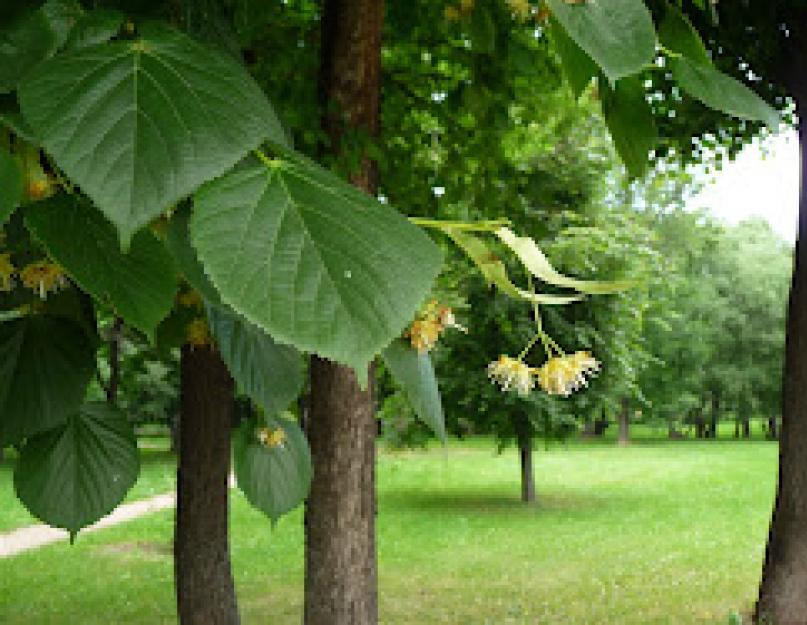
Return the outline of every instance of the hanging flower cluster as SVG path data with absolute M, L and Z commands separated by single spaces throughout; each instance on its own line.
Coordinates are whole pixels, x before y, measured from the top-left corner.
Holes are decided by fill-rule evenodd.
M 515 357 L 501 355 L 498 360 L 489 363 L 487 370 L 490 379 L 501 386 L 503 391 L 514 391 L 521 396 L 527 396 L 537 383 L 548 394 L 566 397 L 588 385 L 588 378 L 599 372 L 600 364 L 588 351 L 579 351 L 569 355 L 563 354 L 550 356 L 540 368 L 532 368 L 523 361 L 523 356 Z
M 464 332 L 468 331 L 458 323 L 450 307 L 440 305 L 436 299 L 431 299 L 419 313 L 405 334 L 409 339 L 412 347 L 422 353 L 430 351 L 436 344 L 441 334 L 448 328 L 456 329 Z
M 266 427 L 262 427 L 257 430 L 257 438 L 261 445 L 269 449 L 280 447 L 283 447 L 286 437 L 285 431 L 281 426 L 274 429 Z
M 42 300 L 46 299 L 48 293 L 54 293 L 67 285 L 67 278 L 63 270 L 58 265 L 45 260 L 33 262 L 29 264 L 19 271 L 19 277 L 23 285 L 27 288 L 37 293 Z

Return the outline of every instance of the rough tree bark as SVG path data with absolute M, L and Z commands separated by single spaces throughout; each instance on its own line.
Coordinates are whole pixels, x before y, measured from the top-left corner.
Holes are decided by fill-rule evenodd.
M 230 562 L 228 527 L 228 480 L 230 464 L 230 441 L 234 393 L 234 384 L 217 351 L 211 347 L 192 347 L 184 345 L 181 356 L 181 409 L 183 426 L 180 431 L 179 459 L 174 547 L 176 600 L 181 625 L 236 625 L 240 622 Z
M 795 249 L 794 268 L 788 307 L 782 399 L 782 425 L 780 435 L 779 469 L 776 502 L 771 522 L 754 622 L 775 625 L 807 625 L 807 459 L 803 451 L 807 446 L 807 402 L 804 397 L 807 386 L 807 263 L 803 248 L 807 227 L 807 131 L 805 124 L 807 112 L 807 42 L 795 40 L 793 46 L 789 90 L 794 97 L 799 120 L 800 168 L 800 191 L 798 233 Z
M 628 398 L 623 398 L 621 401 L 621 408 L 618 417 L 618 444 L 621 446 L 627 446 L 630 442 L 630 438 L 629 429 L 630 425 L 629 420 L 629 414 L 630 402 Z
M 307 429 L 314 469 L 314 479 L 306 505 L 305 524 L 306 543 L 304 621 L 305 625 L 372 625 L 378 622 L 375 529 L 375 441 L 377 431 L 370 389 L 362 390 L 352 369 L 315 357 L 311 360 L 309 409 Z M 349 129 L 372 138 L 378 134 L 379 122 L 381 32 L 385 5 L 382 0 L 327 0 L 323 8 L 320 95 L 324 112 L 323 125 L 331 140 L 328 150 L 339 155 L 341 134 Z M 351 173 L 350 182 L 374 196 L 377 188 L 376 164 L 363 157 L 359 171 Z

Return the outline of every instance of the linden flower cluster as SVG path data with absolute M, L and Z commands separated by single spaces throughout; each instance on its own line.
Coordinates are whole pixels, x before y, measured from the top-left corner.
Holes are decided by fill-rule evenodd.
M 257 430 L 257 438 L 261 445 L 269 449 L 283 446 L 286 436 L 285 430 L 280 427 L 273 429 L 266 427 L 262 427 Z
M 499 360 L 489 363 L 487 369 L 488 375 L 493 382 L 497 383 L 501 386 L 503 391 L 513 390 L 521 396 L 527 396 L 534 387 L 535 383 L 533 376 L 534 370 L 531 368 L 519 358 L 515 358 L 505 355 L 500 355 Z
M 502 354 L 498 360 L 490 363 L 487 369 L 488 375 L 493 382 L 499 384 L 505 392 L 512 390 L 522 396 L 527 396 L 537 383 L 547 394 L 567 397 L 588 384 L 588 378 L 600 370 L 600 364 L 589 352 L 579 351 L 569 355 L 563 354 L 551 357 L 539 368 L 531 368 L 520 358 L 515 358 Z
M 536 370 L 535 375 L 541 388 L 550 395 L 559 395 L 567 397 L 572 393 L 588 385 L 588 378 L 599 372 L 600 364 L 588 351 L 578 351 L 573 354 L 552 357 L 541 367 Z
M 67 285 L 67 279 L 65 274 L 59 266 L 53 263 L 44 260 L 31 263 L 19 271 L 19 277 L 23 285 L 38 294 L 42 300 L 46 299 L 48 293 L 55 292 Z
M 436 344 L 442 332 L 449 328 L 457 329 L 464 332 L 468 332 L 464 327 L 458 324 L 451 308 L 439 305 L 438 301 L 433 299 L 427 303 L 405 334 L 410 340 L 412 347 L 422 353 L 430 351 Z

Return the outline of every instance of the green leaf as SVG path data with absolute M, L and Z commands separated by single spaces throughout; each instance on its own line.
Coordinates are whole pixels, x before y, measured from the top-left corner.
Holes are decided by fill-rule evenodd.
M 157 27 L 138 40 L 107 43 L 67 52 L 43 63 L 20 85 L 19 98 L 23 115 L 64 172 L 88 194 L 118 229 L 123 248 L 127 247 L 134 232 L 205 182 L 228 170 L 249 151 L 265 139 L 284 141 L 282 130 L 263 92 L 239 64 L 180 33 Z
M 19 498 L 33 515 L 48 524 L 68 530 L 72 535 L 95 522 L 113 510 L 123 499 L 136 480 L 139 472 L 139 458 L 136 439 L 131 425 L 121 413 L 102 403 L 84 405 L 79 412 L 70 416 L 65 423 L 58 427 L 29 439 L 22 448 L 14 476 L 15 489 Z
M 190 241 L 189 225 L 191 210 L 189 203 L 183 203 L 173 214 L 169 223 L 166 240 L 166 244 L 182 274 L 192 288 L 199 292 L 210 304 L 219 305 L 221 302 L 219 294 L 206 274 L 197 254 Z
M 493 285 L 504 294 L 517 299 L 524 299 L 538 304 L 557 305 L 567 304 L 582 299 L 581 295 L 559 295 L 530 293 L 515 286 L 508 277 L 505 265 L 480 238 L 462 231 L 452 228 L 444 228 L 444 232 L 463 250 L 476 265 L 489 285 Z
M 360 372 L 373 357 L 404 329 L 429 291 L 440 268 L 441 255 L 431 239 L 392 208 L 378 202 L 307 159 L 284 150 L 282 158 L 267 164 L 254 159 L 199 189 L 191 222 L 191 239 L 222 300 L 279 341 L 349 365 Z
M 670 68 L 674 78 L 682 90 L 709 107 L 742 119 L 762 121 L 774 130 L 779 124 L 779 114 L 758 95 L 742 83 L 710 66 L 694 63 L 682 58 L 672 58 L 670 62 Z
M 469 26 L 469 33 L 472 45 L 472 50 L 477 53 L 486 54 L 492 54 L 495 50 L 496 27 L 489 9 L 485 5 L 474 7 Z
M 0 151 L 0 228 L 4 225 L 6 221 L 17 207 L 22 199 L 23 187 L 23 177 L 18 163 L 8 152 Z
M 33 145 L 38 145 L 38 142 L 34 136 L 33 131 L 23 119 L 19 110 L 15 95 L 0 95 L 0 125 L 11 131 L 21 139 Z
M 223 307 L 207 306 L 210 329 L 215 339 L 221 356 L 239 388 L 269 415 L 274 415 L 287 408 L 301 392 L 304 380 L 301 355 L 292 347 L 276 343 L 268 334 L 236 313 Z
M 48 252 L 83 289 L 101 301 L 108 301 L 126 322 L 152 338 L 156 327 L 172 308 L 176 289 L 176 282 L 172 258 L 162 243 L 147 229 L 136 234 L 127 253 L 121 253 L 114 227 L 105 219 L 103 215 L 80 196 L 57 195 L 50 199 L 31 205 L 26 212 L 26 224 Z
M 48 0 L 40 9 L 48 21 L 51 29 L 56 36 L 56 47 L 61 48 L 65 43 L 73 28 L 82 16 L 84 14 L 84 10 L 78 0 Z
M 659 27 L 658 34 L 659 40 L 664 47 L 687 58 L 691 62 L 698 64 L 711 66 L 712 62 L 702 39 L 689 20 L 677 6 L 667 3 L 665 16 Z
M 441 441 L 445 442 L 446 435 L 443 410 L 437 380 L 431 360 L 427 353 L 420 353 L 400 339 L 396 339 L 382 352 L 382 356 L 392 376 L 403 390 L 419 418 L 431 428 Z
M 618 292 L 630 288 L 634 284 L 629 281 L 585 281 L 563 275 L 555 269 L 531 237 L 520 237 L 507 228 L 501 228 L 495 232 L 500 240 L 512 250 L 529 272 L 544 282 L 557 286 L 574 289 L 578 291 L 590 294 L 605 294 Z
M 594 76 L 598 75 L 598 67 L 591 59 L 574 41 L 558 23 L 556 19 L 552 18 L 550 23 L 551 35 L 557 52 L 560 58 L 563 72 L 571 88 L 575 98 L 579 98 Z
M 38 10 L 21 15 L 8 26 L 0 31 L 0 93 L 7 93 L 15 90 L 19 81 L 36 65 L 48 57 L 55 49 L 57 44 L 56 35 L 53 31 L 47 18 L 42 11 Z
M 597 64 L 611 81 L 639 72 L 646 65 L 652 62 L 655 54 L 656 36 L 650 12 L 641 0 L 586 0 L 582 2 L 569 3 L 565 0 L 546 0 L 554 16 L 570 36 Z
M 123 14 L 116 10 L 106 9 L 97 9 L 84 14 L 76 23 L 70 32 L 65 45 L 66 50 L 77 49 L 103 43 L 109 40 L 117 34 L 124 20 Z
M 0 323 L 0 446 L 19 443 L 27 437 L 62 424 L 68 415 L 77 411 L 84 397 L 85 389 L 95 370 L 95 349 L 90 339 L 79 325 L 63 319 L 37 315 L 25 317 Z
M 603 114 L 616 150 L 621 159 L 624 163 L 631 178 L 641 177 L 647 170 L 649 163 L 649 153 L 658 141 L 658 134 L 651 108 L 645 98 L 645 90 L 639 77 L 631 76 L 617 81 L 612 88 L 605 81 L 601 81 L 601 98 Z
M 267 420 L 270 431 L 281 427 L 285 434 L 281 445 L 267 447 L 260 443 L 258 437 L 259 422 L 255 419 L 245 420 L 236 433 L 234 441 L 234 460 L 237 483 L 250 503 L 269 517 L 273 522 L 302 503 L 308 493 L 313 473 L 308 443 L 297 423 L 281 418 Z

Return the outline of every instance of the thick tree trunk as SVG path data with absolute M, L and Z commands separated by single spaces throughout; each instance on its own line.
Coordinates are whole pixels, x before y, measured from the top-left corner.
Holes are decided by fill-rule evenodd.
M 228 480 L 230 465 L 230 442 L 232 414 L 234 403 L 234 384 L 225 365 L 216 351 L 208 347 L 192 347 L 185 345 L 181 357 L 181 409 L 183 426 L 180 431 L 180 440 L 174 551 L 176 595 L 179 618 L 182 625 L 234 625 L 240 622 L 230 564 L 228 533 Z
M 367 625 L 377 623 L 377 581 L 375 539 L 375 446 L 376 424 L 373 412 L 370 389 L 362 391 L 352 370 L 334 364 L 326 360 L 314 357 L 311 362 L 311 390 L 309 412 L 308 435 L 314 466 L 315 475 L 306 507 L 305 528 L 306 541 L 304 621 L 306 625 Z
M 742 437 L 746 439 L 750 439 L 750 418 L 746 416 L 743 418 L 742 425 Z
M 788 310 L 782 404 L 782 419 L 777 496 L 770 528 L 754 622 L 776 625 L 807 625 L 807 457 L 804 452 L 807 447 L 807 402 L 804 397 L 807 386 L 807 261 L 804 257 L 802 248 L 807 231 L 807 133 L 805 126 L 807 95 L 804 67 L 807 57 L 800 49 L 797 54 L 798 72 L 792 92 L 797 101 L 801 158 L 801 184 L 799 214 L 799 235 L 796 243 L 794 267 Z
M 375 441 L 377 430 L 370 389 L 361 390 L 353 370 L 314 356 L 310 369 L 311 383 L 307 429 L 314 469 L 314 478 L 305 513 L 306 536 L 304 625 L 373 625 L 378 622 L 375 529 Z M 377 137 L 379 126 L 381 36 L 384 12 L 383 0 L 326 0 L 323 10 L 320 94 L 324 113 L 323 124 L 331 142 L 327 149 L 339 156 L 341 136 L 346 129 L 370 137 Z M 359 170 L 351 173 L 350 182 L 374 196 L 377 189 L 377 170 L 373 161 L 364 155 Z
M 623 398 L 621 402 L 621 409 L 618 415 L 618 444 L 621 446 L 625 446 L 629 445 L 630 441 L 629 429 L 630 425 L 629 420 L 629 413 L 630 403 L 627 398 Z

